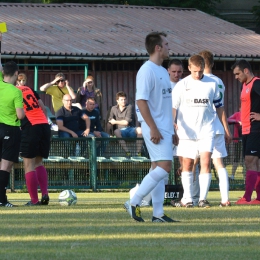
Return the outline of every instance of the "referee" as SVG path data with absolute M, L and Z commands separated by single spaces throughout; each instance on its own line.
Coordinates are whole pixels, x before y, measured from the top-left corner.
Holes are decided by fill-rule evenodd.
M 14 162 L 18 162 L 19 149 L 20 145 L 20 120 L 24 118 L 23 101 L 22 92 L 14 86 L 16 82 L 18 74 L 18 67 L 16 63 L 12 61 L 8 61 L 5 65 L 3 69 L 0 73 L 1 74 L 0 79 L 0 158 L 1 162 L 0 171 L 0 207 L 14 207 L 14 205 L 7 201 L 6 190 L 7 185 L 8 187 L 9 178 L 11 169 Z

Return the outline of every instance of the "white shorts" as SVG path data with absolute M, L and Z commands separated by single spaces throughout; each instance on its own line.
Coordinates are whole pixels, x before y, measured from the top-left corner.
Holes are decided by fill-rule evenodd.
M 214 137 L 206 137 L 208 138 L 201 139 L 195 140 L 197 139 L 180 139 L 179 142 L 177 149 L 177 156 L 180 156 L 186 158 L 195 159 L 199 157 L 201 152 L 211 152 L 212 154 L 214 143 Z
M 215 135 L 214 141 L 214 145 L 213 152 L 211 158 L 222 158 L 227 156 L 227 152 L 225 143 L 225 139 L 223 134 L 219 134 Z
M 150 129 L 148 125 L 144 122 L 143 121 L 141 125 L 142 133 L 143 137 L 150 156 L 150 158 L 152 162 L 161 161 L 172 161 L 173 157 L 173 156 L 172 135 L 168 133 L 162 132 L 160 130 L 160 132 L 164 139 L 161 139 L 159 143 L 158 144 L 154 144 L 150 139 L 151 138 L 150 133 Z

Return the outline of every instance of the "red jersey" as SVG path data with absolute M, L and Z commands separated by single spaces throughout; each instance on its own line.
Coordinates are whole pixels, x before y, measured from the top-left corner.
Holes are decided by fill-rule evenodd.
M 28 123 L 28 122 L 32 125 L 49 123 L 42 109 L 39 105 L 38 101 L 40 98 L 38 94 L 29 87 L 25 86 L 16 86 L 22 91 L 23 97 L 23 105 L 25 113 L 25 119 L 22 120 L 22 127 Z
M 256 77 L 254 77 L 248 84 L 244 83 L 243 86 L 240 99 L 241 99 L 241 116 L 242 130 L 242 134 L 248 134 L 254 132 L 260 132 L 260 121 L 251 121 L 250 118 L 250 113 L 253 112 L 260 113 L 260 79 Z
M 236 139 L 240 138 L 241 136 L 241 127 L 239 123 L 240 121 L 241 123 L 241 112 L 239 112 L 241 111 L 237 112 L 232 115 L 228 118 L 228 123 L 232 124 L 233 122 L 234 124 L 234 129 L 233 138 Z M 238 140 L 234 140 L 234 142 L 238 142 Z

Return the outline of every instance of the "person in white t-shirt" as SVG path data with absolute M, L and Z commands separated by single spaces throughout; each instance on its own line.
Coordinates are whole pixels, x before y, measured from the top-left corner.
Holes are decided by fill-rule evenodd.
M 219 177 L 219 185 L 221 196 L 221 201 L 219 205 L 221 207 L 231 206 L 229 199 L 229 186 L 228 173 L 223 162 L 223 158 L 227 156 L 227 152 L 225 143 L 231 143 L 232 137 L 228 124 L 226 114 L 224 109 L 221 116 L 223 124 L 223 126 L 218 117 L 216 117 L 215 122 L 215 127 L 216 133 L 214 140 L 214 145 L 213 152 L 211 157 L 214 165 Z M 214 58 L 212 52 L 205 50 L 198 53 L 203 57 L 205 62 L 204 75 L 208 76 L 217 82 L 217 83 L 222 100 L 222 104 L 224 107 L 224 96 L 225 88 L 224 84 L 221 79 L 216 76 L 212 74 L 212 70 L 214 63 Z M 226 142 L 225 141 L 225 131 L 227 134 Z
M 163 61 L 169 57 L 169 48 L 165 33 L 153 32 L 146 36 L 145 43 L 146 48 L 149 55 L 149 61 L 142 65 L 137 75 L 136 82 L 136 111 L 138 119 L 141 125 L 143 135 L 152 163 L 152 170 L 145 176 L 135 194 L 130 201 L 127 201 L 124 205 L 131 217 L 137 221 L 144 222 L 140 210 L 140 205 L 144 197 L 151 192 L 153 204 L 153 213 L 152 222 L 177 222 L 164 214 L 163 206 L 165 190 L 165 183 L 164 179 L 167 178 L 171 170 L 172 160 L 173 155 L 172 148 L 173 137 L 174 133 L 171 108 L 172 104 L 171 94 L 172 90 L 169 79 L 169 76 L 166 69 L 162 67 Z
M 211 180 L 211 172 L 210 168 L 211 160 L 211 155 L 213 150 L 215 133 L 214 122 L 216 114 L 221 117 L 224 108 L 221 102 L 221 96 L 216 82 L 209 77 L 203 75 L 205 64 L 204 59 L 199 55 L 194 55 L 189 58 L 189 64 L 188 68 L 191 74 L 180 81 L 175 87 L 172 94 L 173 96 L 173 105 L 172 103 L 174 118 L 178 108 L 177 127 L 178 125 L 177 132 L 179 139 L 179 143 L 177 151 L 177 155 L 183 157 L 182 172 L 182 182 L 184 190 L 184 195 L 180 202 L 185 207 L 193 205 L 192 199 L 193 189 L 192 185 L 193 181 L 193 176 L 192 169 L 195 159 L 200 155 L 201 168 L 199 181 L 200 183 L 200 196 L 199 207 L 209 207 L 209 203 L 206 199 Z

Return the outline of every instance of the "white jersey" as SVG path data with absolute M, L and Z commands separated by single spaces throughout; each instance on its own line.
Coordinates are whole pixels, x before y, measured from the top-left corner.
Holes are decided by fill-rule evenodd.
M 204 74 L 207 76 L 215 80 L 217 83 L 219 90 L 221 98 L 222 105 L 224 106 L 224 96 L 225 88 L 224 84 L 221 79 L 216 76 L 212 74 Z M 224 128 L 218 116 L 216 116 L 215 122 L 215 126 L 216 134 L 223 134 L 225 133 Z
M 177 132 L 180 139 L 202 139 L 206 136 L 207 137 L 215 135 L 214 121 L 216 116 L 216 112 L 215 107 L 217 108 L 222 106 L 220 93 L 216 82 L 210 78 L 204 75 L 201 80 L 195 80 L 189 75 L 176 84 L 172 94 L 173 108 L 178 109 L 178 113 L 177 122 L 178 128 Z
M 158 129 L 172 135 L 174 134 L 172 115 L 172 99 L 171 95 L 172 89 L 170 84 L 169 75 L 167 71 L 164 67 L 156 65 L 156 64 L 148 60 L 139 70 L 137 74 L 136 81 L 136 100 L 146 100 L 152 117 Z M 136 112 L 138 119 L 138 121 L 142 123 L 144 120 L 136 104 Z

